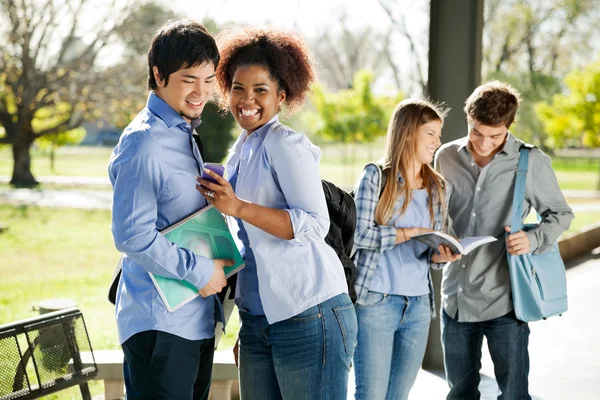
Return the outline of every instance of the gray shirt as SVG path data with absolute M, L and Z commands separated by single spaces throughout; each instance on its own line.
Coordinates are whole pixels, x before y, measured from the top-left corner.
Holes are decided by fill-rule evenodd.
M 445 176 L 452 189 L 448 210 L 449 232 L 459 238 L 475 236 L 495 236 L 498 240 L 480 247 L 461 259 L 450 264 L 444 268 L 442 283 L 442 305 L 447 314 L 453 318 L 458 317 L 460 322 L 474 322 L 490 320 L 505 315 L 513 309 L 504 227 L 510 226 L 513 195 L 520 146 L 524 143 L 509 133 L 503 148 L 483 169 L 477 165 L 467 147 L 468 137 L 456 140 L 442 146 L 436 154 L 435 168 Z M 539 226 L 527 232 L 533 254 L 549 250 L 561 234 L 568 229 L 574 216 L 561 191 L 552 167 L 550 158 L 536 147 L 530 153 L 522 220 L 528 215 L 532 207 L 541 215 Z

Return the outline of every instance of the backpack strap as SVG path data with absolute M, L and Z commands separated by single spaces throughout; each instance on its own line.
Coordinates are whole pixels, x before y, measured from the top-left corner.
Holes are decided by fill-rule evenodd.
M 385 174 L 384 173 L 384 169 L 382 164 L 378 162 L 370 162 L 365 165 L 364 169 L 366 169 L 369 165 L 373 165 L 377 169 L 379 178 L 378 181 L 378 194 L 380 198 L 382 194 L 386 184 L 387 178 Z

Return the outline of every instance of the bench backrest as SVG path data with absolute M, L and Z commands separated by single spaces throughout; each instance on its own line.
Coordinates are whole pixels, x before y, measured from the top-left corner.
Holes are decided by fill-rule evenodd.
M 71 308 L 0 326 L 0 400 L 9 399 L 29 399 L 36 398 L 76 385 L 82 385 L 97 374 L 97 368 L 83 316 L 77 308 Z

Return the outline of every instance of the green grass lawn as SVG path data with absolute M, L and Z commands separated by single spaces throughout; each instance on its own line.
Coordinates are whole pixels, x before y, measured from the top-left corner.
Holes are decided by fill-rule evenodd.
M 85 147 L 77 146 L 75 147 L 64 147 L 57 150 L 55 162 L 55 170 L 51 171 L 49 157 L 47 152 L 33 148 L 31 152 L 32 164 L 32 173 L 36 176 L 46 176 L 50 175 L 69 176 L 107 176 L 107 165 L 113 148 L 99 147 Z M 5 175 L 10 176 L 12 173 L 13 163 L 11 150 L 7 145 L 0 147 L 0 175 Z

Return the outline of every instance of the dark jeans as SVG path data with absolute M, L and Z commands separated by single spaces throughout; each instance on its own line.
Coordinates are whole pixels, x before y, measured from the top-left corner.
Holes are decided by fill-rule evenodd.
M 178 400 L 207 400 L 211 381 L 212 366 L 214 351 L 214 338 L 192 341 L 162 331 L 146 331 L 134 335 L 125 342 L 122 346 L 124 354 L 124 374 L 127 400 L 157 400 L 161 399 Z
M 527 324 L 516 319 L 514 311 L 498 318 L 481 322 L 458 322 L 442 310 L 442 343 L 447 380 L 451 390 L 447 396 L 448 400 L 467 400 L 480 398 L 478 387 L 480 381 L 481 355 L 483 335 L 487 340 L 488 346 L 493 363 L 496 379 L 502 393 L 497 399 L 531 399 L 528 393 L 528 379 L 529 367 L 528 340 L 530 331 Z

